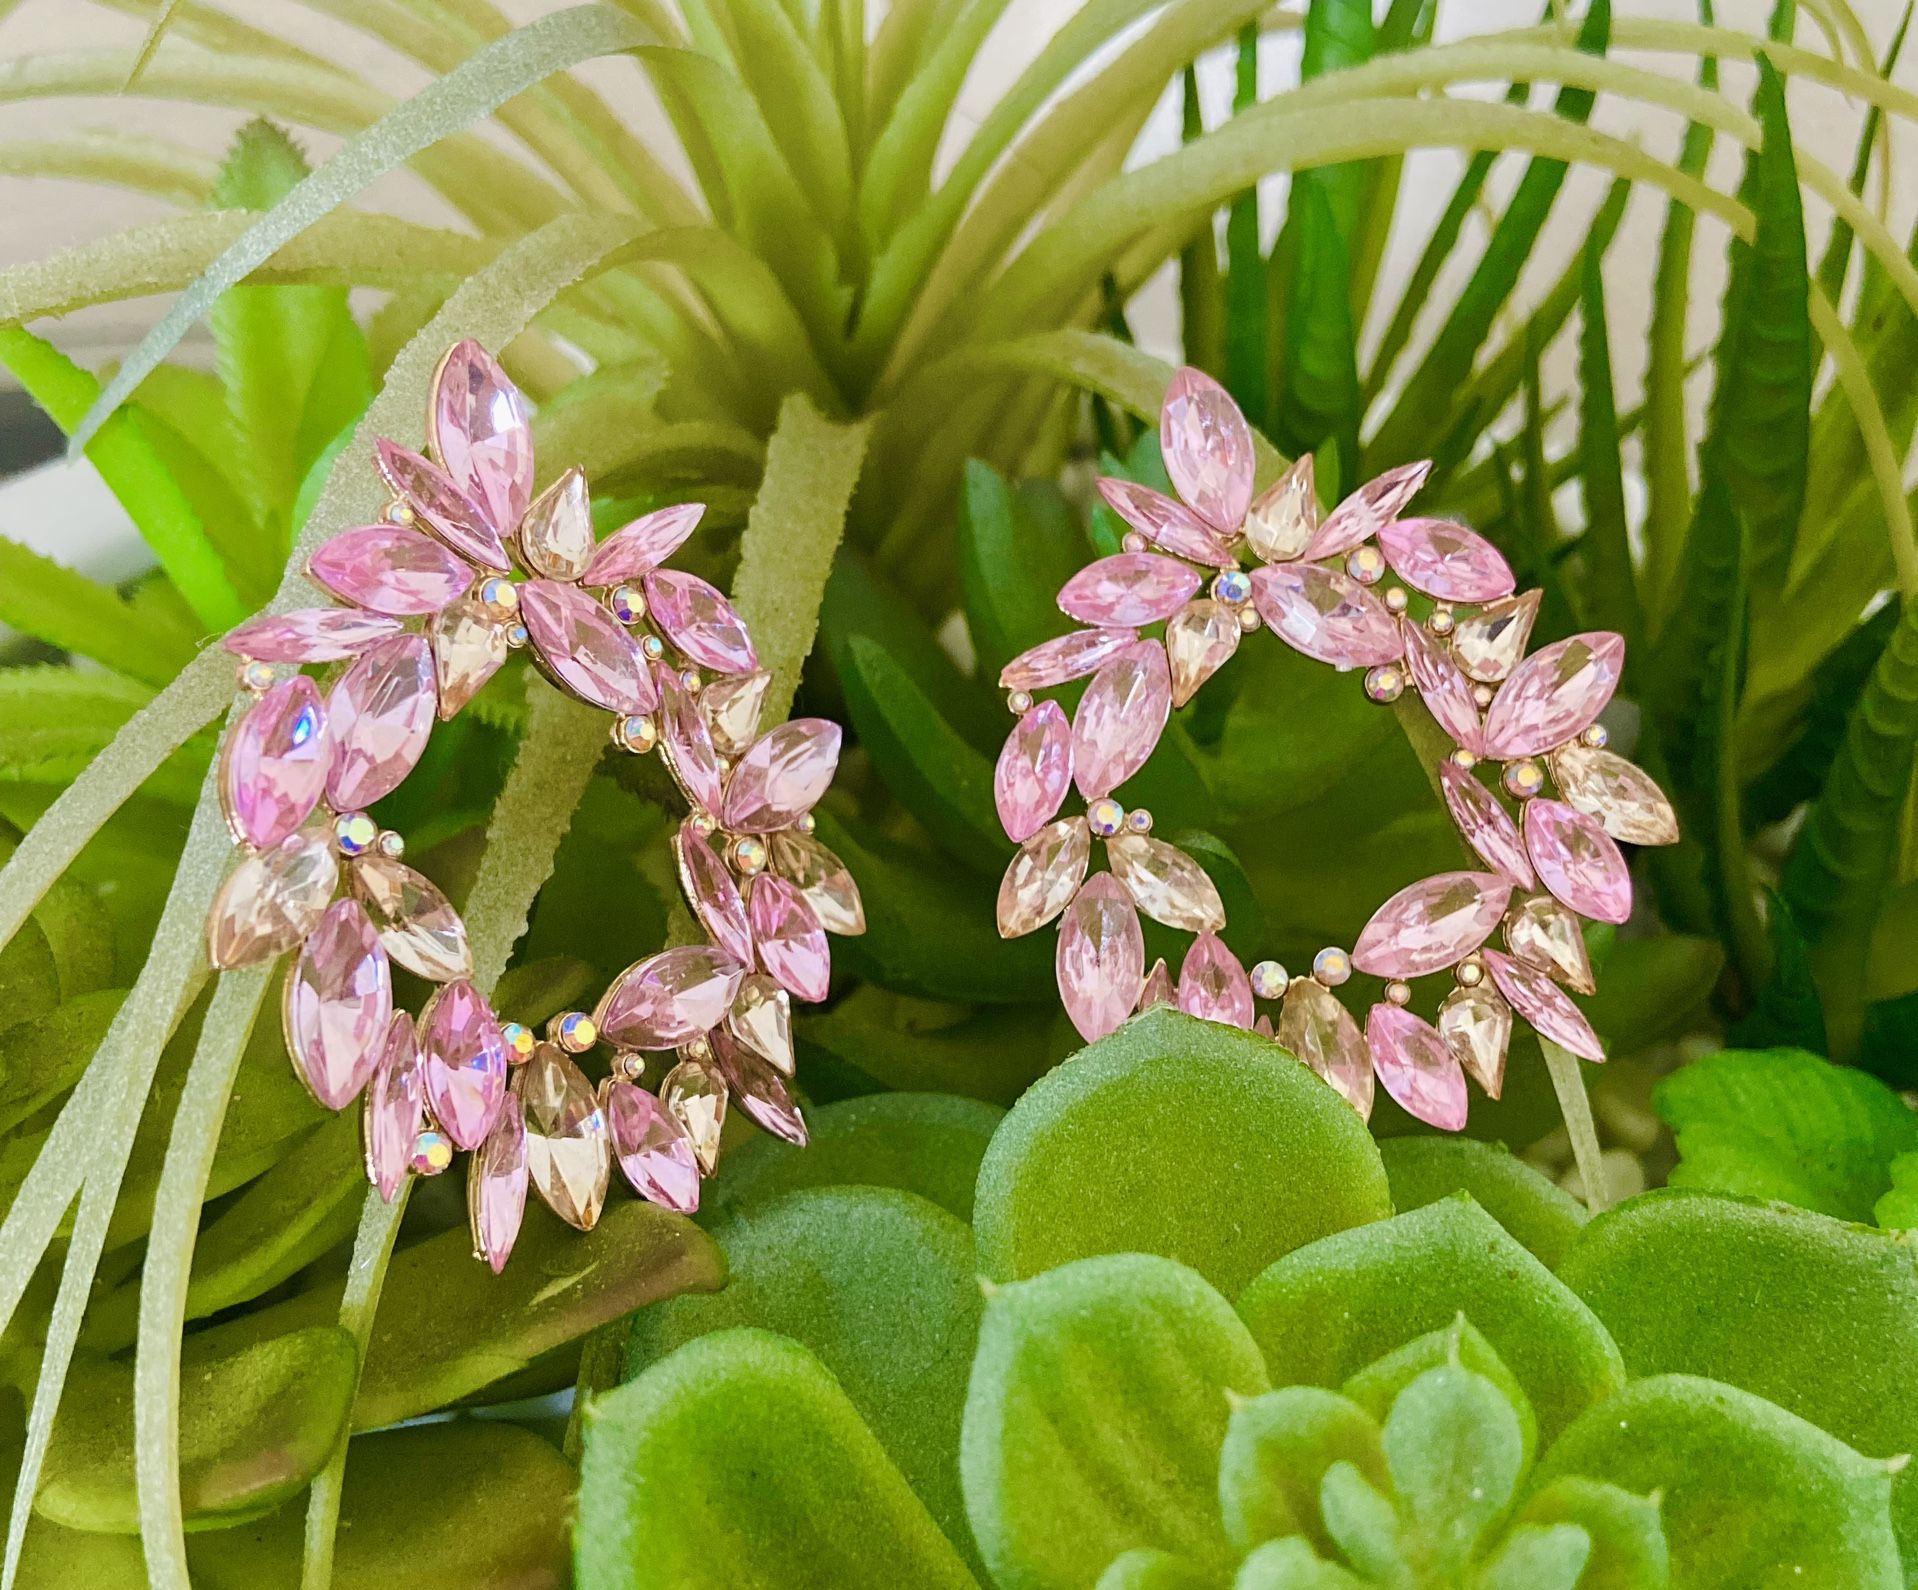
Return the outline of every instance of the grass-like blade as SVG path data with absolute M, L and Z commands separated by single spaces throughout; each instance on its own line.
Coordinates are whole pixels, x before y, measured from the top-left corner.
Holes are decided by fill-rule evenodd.
M 1583 255 L 1582 318 L 1579 352 L 1580 413 L 1579 446 L 1586 525 L 1580 544 L 1583 556 L 1584 587 L 1581 619 L 1594 627 L 1617 631 L 1627 639 L 1627 664 L 1642 656 L 1644 629 L 1629 541 L 1621 462 L 1621 442 L 1615 396 L 1601 253 L 1588 246 Z
M 1226 235 L 1225 330 L 1221 379 L 1243 411 L 1258 421 L 1267 411 L 1268 327 L 1268 292 L 1265 261 L 1261 252 L 1259 195 L 1256 187 L 1238 196 L 1227 209 Z M 1256 24 L 1240 29 L 1237 44 L 1234 114 L 1258 103 L 1258 53 L 1261 30 Z
M 198 638 L 123 600 L 116 592 L 17 543 L 0 536 L 0 623 L 53 647 L 92 660 L 125 676 L 158 687 L 167 684 L 193 656 Z
M 1836 216 L 1814 279 L 1826 296 L 1835 304 L 1839 301 L 1849 269 L 1855 232 L 1843 216 Z M 1874 148 L 1878 142 L 1883 122 L 1883 108 L 1875 103 L 1868 107 L 1861 129 L 1849 182 L 1850 190 L 1862 197 L 1871 166 Z M 1879 74 L 1889 81 L 1893 77 L 1914 15 L 1914 6 L 1908 3 L 1885 53 Z
M 1219 269 L 1212 217 L 1205 215 L 1179 252 L 1179 289 L 1182 349 L 1186 363 L 1217 374 L 1223 370 L 1227 330 L 1225 280 Z M 1204 135 L 1196 68 L 1188 66 L 1181 77 L 1182 138 L 1189 143 Z
M 1809 951 L 1788 906 L 1774 891 L 1767 891 L 1766 927 L 1772 950 L 1772 975 L 1727 1034 L 1728 1045 L 1745 1049 L 1784 1047 L 1804 1049 L 1819 1054 L 1828 1053 L 1829 1045 L 1822 1003 L 1813 973 Z
M 1055 604 L 1056 593 L 1083 563 L 1083 537 L 1064 497 L 1043 491 L 1043 481 L 1016 488 L 987 463 L 974 459 L 967 463 L 960 505 L 958 547 L 964 612 L 982 679 L 995 683 L 999 671 L 1013 656 L 1064 630 L 1067 622 Z

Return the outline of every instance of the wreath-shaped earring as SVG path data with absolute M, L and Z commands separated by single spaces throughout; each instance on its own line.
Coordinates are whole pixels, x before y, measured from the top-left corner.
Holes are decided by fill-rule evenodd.
M 690 1213 L 715 1165 L 729 1101 L 764 1129 L 803 1146 L 807 1128 L 792 1091 L 791 999 L 825 999 L 831 966 L 825 933 L 862 933 L 864 913 L 851 873 L 813 834 L 812 810 L 836 772 L 841 731 L 825 719 L 796 719 L 758 733 L 768 682 L 742 618 L 707 581 L 665 565 L 700 522 L 701 504 L 663 507 L 596 543 L 584 473 L 570 468 L 536 497 L 528 404 L 485 349 L 462 341 L 440 362 L 426 421 L 430 457 L 381 439 L 376 466 L 395 496 L 383 522 L 340 532 L 312 554 L 307 575 L 339 603 L 250 620 L 224 638 L 254 699 L 225 738 L 217 778 L 224 811 L 243 858 L 218 893 L 208 920 L 209 960 L 220 970 L 256 965 L 297 950 L 282 996 L 286 1044 L 296 1072 L 319 1103 L 337 1111 L 363 1095 L 367 1176 L 389 1202 L 409 1175 L 436 1175 L 469 1150 L 468 1201 L 476 1255 L 500 1270 L 518 1233 L 529 1183 L 561 1218 L 583 1230 L 597 1222 L 615 1162 L 640 1197 Z M 442 890 L 403 861 L 404 842 L 369 813 L 419 762 L 436 722 L 454 717 L 519 647 L 557 689 L 613 714 L 612 743 L 632 755 L 658 750 L 691 811 L 672 839 L 680 882 L 709 942 L 665 949 L 620 973 L 593 1010 L 556 1016 L 543 1035 L 498 1017 L 476 986 L 464 923 Z M 435 985 L 417 1018 L 394 1006 L 395 965 Z M 610 1074 L 595 1088 L 575 1060 L 603 1042 L 615 1050 Z M 638 1086 L 648 1051 L 677 1052 L 656 1096 Z M 323 683 L 300 669 L 336 665 Z
M 998 893 L 999 933 L 1013 938 L 1059 920 L 1056 977 L 1067 1015 L 1090 1042 L 1158 1003 L 1273 1036 L 1258 1001 L 1280 1000 L 1276 1038 L 1369 1117 L 1376 1079 L 1413 1116 L 1450 1130 L 1466 1123 L 1468 1074 L 1492 1098 L 1500 1094 L 1515 1011 L 1542 1037 L 1591 1062 L 1605 1058 L 1596 1034 L 1564 990 L 1595 991 L 1580 919 L 1620 924 L 1631 913 L 1632 881 L 1618 842 L 1661 846 L 1679 837 L 1671 805 L 1644 771 L 1608 750 L 1598 718 L 1620 680 L 1625 644 L 1615 633 L 1581 633 L 1525 655 L 1541 592 L 1518 593 L 1504 557 L 1475 531 L 1443 519 L 1401 517 L 1430 472 L 1427 463 L 1390 470 L 1321 515 L 1309 455 L 1255 500 L 1252 432 L 1226 391 L 1198 370 L 1181 369 L 1167 391 L 1159 424 L 1162 455 L 1179 500 L 1130 481 L 1101 479 L 1101 495 L 1130 527 L 1123 552 L 1090 563 L 1059 591 L 1059 608 L 1085 626 L 1015 657 L 999 678 L 1018 720 L 998 760 L 994 790 L 1003 827 L 1018 847 Z M 1378 908 L 1351 948 L 1325 947 L 1300 977 L 1268 958 L 1246 969 L 1219 937 L 1226 918 L 1218 890 L 1196 859 L 1151 835 L 1151 813 L 1126 809 L 1112 794 L 1145 765 L 1169 720 L 1260 626 L 1309 658 L 1361 675 L 1369 699 L 1390 704 L 1411 685 L 1456 747 L 1437 769 L 1442 794 L 1465 842 L 1487 870 L 1445 872 L 1409 885 Z M 1175 984 L 1163 960 L 1146 970 L 1140 915 L 1196 935 Z M 1388 980 L 1362 1029 L 1334 993 L 1355 969 Z M 1451 975 L 1435 1026 L 1408 1009 L 1415 978 Z M 1090 676 L 1073 718 L 1031 693 Z M 1521 808 L 1517 821 L 1481 775 L 1499 764 L 1497 783 Z M 1091 873 L 1093 839 L 1103 840 L 1108 872 Z M 1058 815 L 1075 783 L 1086 811 Z M 1502 926 L 1505 951 L 1487 947 Z

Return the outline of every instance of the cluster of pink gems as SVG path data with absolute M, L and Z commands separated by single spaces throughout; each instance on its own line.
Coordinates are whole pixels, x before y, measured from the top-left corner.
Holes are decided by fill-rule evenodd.
M 1172 381 L 1161 412 L 1161 452 L 1179 501 L 1127 480 L 1101 479 L 1103 497 L 1130 527 L 1123 552 L 1089 564 L 1059 591 L 1058 606 L 1084 626 L 1014 658 L 999 678 L 1018 720 L 998 760 L 994 790 L 1004 830 L 1019 846 L 998 892 L 998 930 L 1012 938 L 1059 920 L 1056 975 L 1066 1012 L 1088 1042 L 1111 1032 L 1136 1011 L 1158 1004 L 1273 1036 L 1256 1000 L 1281 1000 L 1276 1038 L 1369 1117 L 1375 1078 L 1412 1115 L 1448 1130 L 1465 1125 L 1468 1075 L 1497 1098 L 1516 1010 L 1540 1035 L 1591 1062 L 1605 1058 L 1595 1032 L 1561 987 L 1593 992 L 1580 917 L 1618 924 L 1629 915 L 1633 886 L 1618 843 L 1671 844 L 1678 836 L 1672 808 L 1646 773 L 1608 750 L 1597 720 L 1620 679 L 1624 642 L 1612 633 L 1580 634 L 1525 655 L 1541 593 L 1515 594 L 1513 574 L 1496 549 L 1467 527 L 1440 519 L 1400 517 L 1430 470 L 1419 463 L 1377 477 L 1322 515 L 1307 456 L 1255 500 L 1252 433 L 1228 394 L 1201 372 L 1185 368 Z M 1408 886 L 1376 911 L 1351 949 L 1320 950 L 1309 975 L 1293 977 L 1274 959 L 1246 968 L 1220 939 L 1226 917 L 1217 888 L 1193 857 L 1151 835 L 1151 813 L 1126 809 L 1113 795 L 1148 760 L 1168 720 L 1261 624 L 1308 658 L 1363 673 L 1368 698 L 1386 704 L 1412 686 L 1457 748 L 1437 769 L 1450 813 L 1485 870 L 1448 872 Z M 1175 983 L 1163 960 L 1146 970 L 1140 914 L 1195 936 Z M 1390 980 L 1362 1028 L 1333 993 L 1356 970 Z M 1455 980 L 1432 1025 L 1409 1009 L 1412 979 L 1445 972 Z M 1073 717 L 1031 692 L 1091 676 Z M 1523 815 L 1517 822 L 1477 771 L 1494 762 Z M 1413 591 L 1435 604 L 1422 624 L 1408 615 Z M 1072 785 L 1087 804 L 1081 815 L 1059 815 Z M 1103 839 L 1108 872 L 1091 872 L 1093 838 Z M 1487 947 L 1502 926 L 1505 951 Z
M 341 1110 L 363 1093 L 367 1176 L 390 1202 L 409 1174 L 436 1175 L 469 1149 L 469 1208 L 476 1255 L 500 1270 L 518 1234 L 529 1183 L 564 1221 L 589 1230 L 602 1210 L 614 1161 L 639 1196 L 683 1213 L 697 1208 L 701 1177 L 714 1171 L 728 1100 L 762 1128 L 803 1146 L 808 1132 L 792 1091 L 791 999 L 823 1000 L 831 966 L 825 934 L 863 932 L 863 905 L 847 868 L 815 837 L 812 810 L 836 772 L 841 731 L 827 720 L 797 719 L 758 733 L 769 681 L 739 615 L 710 583 L 662 565 L 699 523 L 699 504 L 664 507 L 596 543 L 584 476 L 575 467 L 535 497 L 532 435 L 525 399 L 483 348 L 463 341 L 441 361 L 428 408 L 431 459 L 382 439 L 377 468 L 396 496 L 384 523 L 343 531 L 312 554 L 308 576 L 342 604 L 252 619 L 225 638 L 253 701 L 225 740 L 218 780 L 227 822 L 245 854 L 216 897 L 208 923 L 209 959 L 221 970 L 252 966 L 297 949 L 282 999 L 286 1041 L 296 1072 L 322 1106 Z M 520 646 L 558 689 L 617 715 L 612 741 L 634 755 L 657 748 L 692 810 L 673 839 L 680 882 L 711 942 L 665 950 L 623 971 L 593 1011 L 556 1016 L 543 1037 L 497 1016 L 476 986 L 466 927 L 442 890 L 402 861 L 403 843 L 366 810 L 398 787 L 419 761 L 436 720 L 451 719 Z M 394 1005 L 394 965 L 436 985 L 416 1018 Z M 610 1075 L 595 1088 L 573 1058 L 604 1042 L 615 1050 Z M 656 1096 L 638 1086 L 645 1051 L 677 1051 Z M 340 665 L 324 685 L 298 670 L 310 664 Z

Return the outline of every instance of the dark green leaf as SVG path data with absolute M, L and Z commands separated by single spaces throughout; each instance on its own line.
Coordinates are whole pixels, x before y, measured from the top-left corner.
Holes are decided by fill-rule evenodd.
M 1346 460 L 1357 456 L 1357 432 L 1363 404 L 1357 364 L 1357 332 L 1351 312 L 1351 270 L 1346 237 L 1341 234 L 1336 189 L 1346 170 L 1328 168 L 1295 174 L 1291 202 L 1296 252 L 1288 281 L 1287 327 L 1274 441 L 1284 452 L 1295 456 L 1333 445 Z
M 1010 658 L 1067 628 L 1056 604 L 1056 593 L 1082 563 L 1083 534 L 1063 498 L 1038 481 L 1015 488 L 988 465 L 975 459 L 967 462 L 958 525 L 958 555 L 968 633 L 979 660 L 979 678 L 992 683 Z
M 826 1011 L 801 1024 L 796 1035 L 804 1065 L 808 1050 L 883 1088 L 947 1093 L 1007 1107 L 1080 1041 L 1060 1011 L 1040 1004 L 989 1007 L 971 1013 L 947 1003 L 895 995 L 869 982 Z
M 1582 1203 L 1501 1146 L 1460 1137 L 1410 1136 L 1385 1139 L 1379 1144 L 1395 1208 L 1402 1214 L 1464 1191 L 1549 1269 L 1555 1269 L 1570 1243 L 1589 1217 Z
M 1905 1088 L 1918 1081 L 1918 991 L 1895 998 L 1877 1001 L 1866 1007 L 1856 1060 L 1859 1066 L 1896 1087 Z
M 1179 292 L 1183 350 L 1186 362 L 1209 371 L 1223 373 L 1226 320 L 1225 280 L 1219 268 L 1212 218 L 1207 213 L 1179 253 Z M 1181 76 L 1181 129 L 1183 140 L 1190 143 L 1204 134 L 1196 67 L 1188 65 Z
M 1221 379 L 1244 413 L 1260 424 L 1267 412 L 1267 377 L 1269 354 L 1267 266 L 1261 252 L 1260 199 L 1256 188 L 1235 197 L 1228 210 L 1226 228 L 1225 329 Z M 1237 42 L 1234 115 L 1259 103 L 1258 64 L 1261 30 L 1256 23 L 1240 29 Z
M 1587 527 L 1581 540 L 1586 584 L 1580 619 L 1592 627 L 1612 630 L 1625 636 L 1627 663 L 1643 655 L 1644 628 L 1628 535 L 1621 462 L 1621 443 L 1615 399 L 1601 253 L 1588 245 L 1583 254 L 1579 375 L 1580 399 L 1579 452 Z
M 1780 896 L 1767 890 L 1766 928 L 1772 951 L 1772 975 L 1742 1016 L 1728 1029 L 1727 1040 L 1740 1049 L 1797 1048 L 1824 1055 L 1830 1047 L 1820 994 L 1812 970 L 1809 952 L 1791 912 Z

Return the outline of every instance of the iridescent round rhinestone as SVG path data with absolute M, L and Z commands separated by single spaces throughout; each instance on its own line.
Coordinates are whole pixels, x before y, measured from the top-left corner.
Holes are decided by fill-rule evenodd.
M 627 585 L 620 585 L 610 593 L 608 604 L 613 614 L 621 623 L 628 624 L 634 623 L 644 616 L 645 611 L 643 595 L 637 588 Z
M 531 1057 L 537 1045 L 537 1038 L 531 1028 L 519 1022 L 502 1023 L 501 1031 L 509 1063 L 520 1063 Z
M 1505 767 L 1502 778 L 1505 789 L 1516 798 L 1527 799 L 1540 793 L 1544 785 L 1544 773 L 1540 764 L 1528 757 L 1511 763 Z
M 1394 981 L 1387 984 L 1384 991 L 1386 999 L 1394 1005 L 1403 1006 L 1409 1003 L 1412 993 L 1410 985 L 1402 981 Z
M 650 715 L 632 715 L 620 719 L 615 723 L 612 733 L 613 741 L 620 749 L 636 754 L 646 754 L 658 743 L 658 726 Z
M 1478 758 L 1474 753 L 1461 747 L 1451 752 L 1451 761 L 1460 768 L 1469 771 L 1477 765 Z
M 1108 838 L 1118 833 L 1124 825 L 1126 813 L 1120 802 L 1108 796 L 1092 802 L 1087 811 L 1088 824 L 1095 835 Z
M 1386 573 L 1386 565 L 1382 552 L 1375 546 L 1368 544 L 1354 549 L 1346 558 L 1345 567 L 1348 575 L 1362 585 L 1375 585 Z
M 1322 949 L 1315 955 L 1313 963 L 1313 975 L 1316 980 L 1328 987 L 1340 986 L 1349 979 L 1352 969 L 1349 954 L 1341 948 L 1329 946 Z
M 350 857 L 364 854 L 378 842 L 379 827 L 370 815 L 362 811 L 353 811 L 336 816 L 333 827 L 336 847 L 341 853 Z
M 1274 1000 L 1282 998 L 1290 984 L 1290 977 L 1285 967 L 1275 960 L 1267 959 L 1257 962 L 1250 970 L 1250 980 L 1255 995 L 1261 999 Z
M 750 876 L 762 872 L 767 864 L 768 854 L 766 843 L 755 835 L 747 835 L 736 840 L 731 848 L 731 859 L 736 870 L 743 875 Z
M 509 579 L 494 577 L 484 582 L 480 591 L 480 598 L 482 602 L 503 613 L 516 612 L 520 603 L 516 585 Z
M 506 634 L 509 647 L 516 649 L 524 647 L 528 642 L 528 633 L 524 625 L 516 623 L 508 628 Z
M 1483 981 L 1484 971 L 1482 964 L 1475 959 L 1466 959 L 1455 968 L 1455 977 L 1458 983 L 1465 987 L 1475 987 Z
M 1496 693 L 1490 684 L 1480 683 L 1474 686 L 1472 692 L 1474 703 L 1482 709 L 1490 705 Z
M 1609 733 L 1602 724 L 1593 724 L 1585 730 L 1581 738 L 1583 743 L 1589 748 L 1602 749 L 1608 745 Z
M 1147 539 L 1142 533 L 1135 530 L 1130 530 L 1122 538 L 1122 549 L 1128 553 L 1138 553 L 1145 552 L 1149 545 Z
M 403 500 L 395 499 L 386 506 L 385 517 L 388 522 L 401 525 L 408 525 L 414 522 L 416 516 L 412 507 Z
M 1452 632 L 1455 622 L 1452 610 L 1448 607 L 1441 606 L 1435 608 L 1427 620 L 1427 627 L 1434 635 L 1445 636 Z
M 1364 679 L 1364 689 L 1369 699 L 1380 704 L 1388 704 L 1397 700 L 1403 693 L 1406 681 L 1404 671 L 1397 664 L 1380 664 L 1368 670 Z
M 378 840 L 378 849 L 381 854 L 390 859 L 398 859 L 405 854 L 405 841 L 402 835 L 392 830 L 385 830 L 380 833 Z
M 657 660 L 663 657 L 665 649 L 663 641 L 657 635 L 646 635 L 641 640 L 640 645 L 642 651 L 647 658 Z
M 791 826 L 798 832 L 810 835 L 816 830 L 816 819 L 810 811 L 800 815 Z
M 276 670 L 272 664 L 256 660 L 249 660 L 242 665 L 238 671 L 239 686 L 252 694 L 263 694 L 276 683 Z
M 627 1081 L 637 1083 L 642 1079 L 645 1073 L 646 1062 L 644 1054 L 638 1051 L 624 1050 L 617 1054 L 611 1067 L 613 1075 Z
M 1241 608 L 1237 614 L 1242 631 L 1249 633 L 1258 629 L 1261 623 L 1261 619 L 1256 607 L 1248 605 Z
M 1007 699 L 1008 710 L 1015 715 L 1021 715 L 1030 710 L 1033 704 L 1033 699 L 1029 692 L 1018 690 L 1010 693 Z
M 1395 586 L 1386 591 L 1384 598 L 1388 610 L 1396 614 L 1403 614 L 1409 608 L 1409 593 L 1402 587 Z
M 696 831 L 705 836 L 709 836 L 717 829 L 717 821 L 711 814 L 701 811 L 696 811 L 687 820 Z
M 428 1127 L 421 1130 L 415 1138 L 409 1156 L 408 1163 L 413 1172 L 422 1176 L 439 1175 L 451 1165 L 454 1155 L 454 1148 L 450 1139 L 436 1128 Z
M 1125 820 L 1125 825 L 1128 830 L 1137 834 L 1148 834 L 1152 829 L 1154 820 L 1150 811 L 1144 808 L 1139 808 L 1128 813 Z
M 598 1040 L 598 1029 L 591 1017 L 583 1012 L 569 1012 L 560 1018 L 557 1025 L 557 1040 L 562 1047 L 573 1053 L 583 1053 L 591 1049 Z
M 1211 582 L 1211 594 L 1216 600 L 1231 606 L 1241 606 L 1250 600 L 1252 593 L 1251 578 L 1242 570 L 1234 569 L 1219 573 Z
M 697 695 L 702 687 L 704 681 L 698 670 L 693 668 L 689 668 L 681 672 L 679 679 L 680 686 L 688 695 Z

